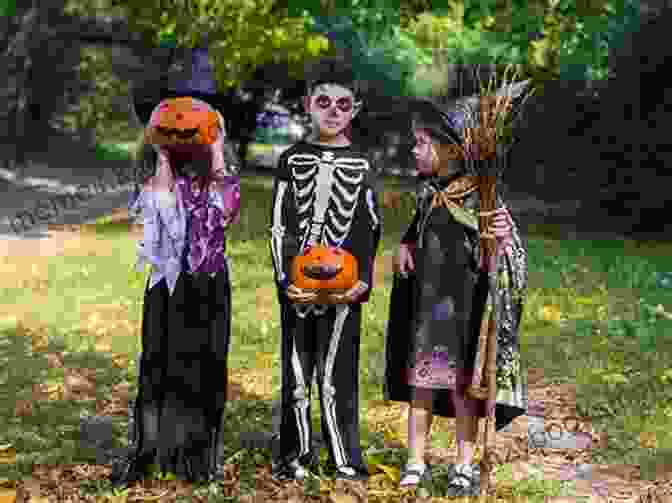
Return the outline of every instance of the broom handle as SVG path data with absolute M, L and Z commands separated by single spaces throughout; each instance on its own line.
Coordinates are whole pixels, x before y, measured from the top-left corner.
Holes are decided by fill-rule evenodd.
M 497 352 L 498 306 L 496 289 L 497 285 L 497 265 L 496 261 L 497 245 L 495 237 L 486 235 L 481 238 L 482 251 L 488 271 L 490 292 L 492 307 L 489 329 L 487 333 L 486 358 L 483 362 L 484 369 L 481 374 L 486 373 L 487 391 L 487 405 L 492 405 L 485 420 L 483 439 L 481 484 L 479 501 L 485 503 L 489 489 L 491 469 L 489 451 L 490 430 L 494 421 L 494 414 L 496 395 L 496 358 Z M 481 228 L 486 232 L 490 228 L 489 223 L 491 216 L 494 212 L 497 203 L 496 192 L 496 177 L 479 176 L 479 186 L 481 193 Z

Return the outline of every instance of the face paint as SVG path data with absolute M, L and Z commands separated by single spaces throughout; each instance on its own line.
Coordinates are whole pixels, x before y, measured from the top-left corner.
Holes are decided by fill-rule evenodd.
M 342 112 L 346 113 L 351 112 L 354 106 L 354 100 L 350 97 L 342 97 L 335 100 L 336 107 Z M 323 94 L 321 94 L 314 99 L 316 106 L 323 110 L 327 110 L 331 107 L 334 102 L 330 96 Z
M 306 99 L 306 105 L 316 131 L 321 142 L 338 142 L 346 139 L 345 131 L 358 112 L 361 104 L 355 101 L 352 91 L 342 86 L 333 84 L 325 84 L 316 87 L 311 96 Z

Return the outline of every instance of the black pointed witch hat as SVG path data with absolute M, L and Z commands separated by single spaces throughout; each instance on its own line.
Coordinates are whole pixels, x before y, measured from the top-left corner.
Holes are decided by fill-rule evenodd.
M 225 95 L 217 92 L 215 73 L 209 60 L 208 49 L 202 46 L 188 51 L 182 68 L 177 67 L 156 78 L 146 80 L 134 86 L 133 91 L 133 106 L 135 114 L 143 125 L 148 123 L 152 112 L 159 103 L 166 99 L 177 97 L 192 97 L 206 102 L 222 113 L 225 103 Z

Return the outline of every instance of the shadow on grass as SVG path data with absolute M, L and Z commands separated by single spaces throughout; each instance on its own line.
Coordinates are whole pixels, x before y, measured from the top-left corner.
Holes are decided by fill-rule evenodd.
M 95 462 L 95 452 L 82 446 L 80 439 L 80 418 L 85 415 L 94 415 L 98 406 L 110 398 L 114 386 L 126 380 L 126 371 L 114 364 L 112 357 L 95 351 L 69 352 L 64 342 L 55 338 L 44 341 L 37 341 L 20 326 L 13 328 L 6 328 L 0 332 L 0 359 L 3 370 L 2 375 L 0 418 L 4 426 L 0 430 L 0 438 L 3 443 L 10 444 L 17 450 L 16 465 L 1 465 L 9 476 L 21 476 L 32 472 L 35 464 L 62 464 Z M 121 437 L 120 421 L 114 421 L 116 438 Z M 79 379 L 73 382 L 73 375 L 76 371 Z
M 0 445 L 10 445 L 17 453 L 14 463 L 0 464 L 0 477 L 16 480 L 31 474 L 38 465 L 47 466 L 84 464 L 99 465 L 101 451 L 123 452 L 127 444 L 128 432 L 128 400 L 136 397 L 134 364 L 126 357 L 98 351 L 93 348 L 76 352 L 69 351 L 63 339 L 39 337 L 19 324 L 12 328 L 5 328 L 0 331 L 0 404 Z M 241 450 L 240 433 L 247 430 L 271 431 L 271 404 L 262 397 L 245 391 L 235 383 L 229 383 L 229 401 L 224 415 L 220 455 L 224 461 Z M 106 438 L 108 427 L 98 431 L 91 425 L 82 430 L 82 418 L 100 415 L 110 420 L 112 430 L 110 438 Z

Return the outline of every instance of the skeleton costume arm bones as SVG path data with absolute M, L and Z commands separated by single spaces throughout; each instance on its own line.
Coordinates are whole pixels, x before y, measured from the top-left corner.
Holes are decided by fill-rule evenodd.
M 290 274 L 292 261 L 299 253 L 298 224 L 296 218 L 295 202 L 289 170 L 287 164 L 287 157 L 284 153 L 279 159 L 273 192 L 271 223 L 271 251 L 277 287 L 283 295 L 287 295 L 291 284 Z

